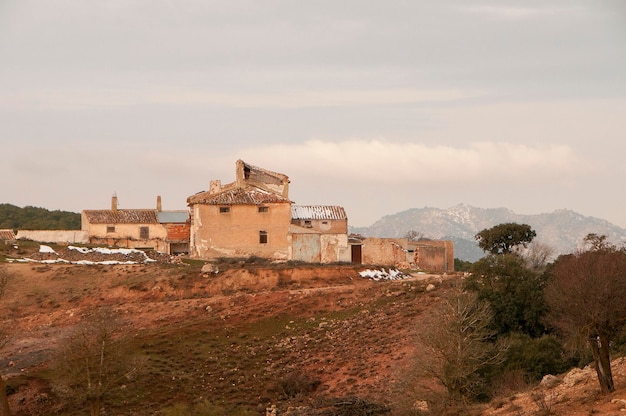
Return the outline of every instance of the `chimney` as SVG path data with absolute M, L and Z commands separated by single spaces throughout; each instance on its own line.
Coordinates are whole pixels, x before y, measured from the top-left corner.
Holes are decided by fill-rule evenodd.
M 161 210 L 162 212 L 162 208 L 161 195 L 157 196 L 157 202 L 156 210 L 160 212 Z
M 118 201 L 117 196 L 115 193 L 112 197 L 111 204 L 111 210 L 113 211 L 117 211 L 118 207 Z
M 210 182 L 209 193 L 211 194 L 215 194 L 220 192 L 222 188 L 221 185 L 221 180 L 211 180 Z

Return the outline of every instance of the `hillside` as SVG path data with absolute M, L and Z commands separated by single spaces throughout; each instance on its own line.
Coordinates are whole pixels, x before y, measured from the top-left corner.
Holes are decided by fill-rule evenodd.
M 22 208 L 14 205 L 4 203 L 0 205 L 0 229 L 27 230 L 79 230 L 81 227 L 81 215 L 78 213 L 57 210 L 53 211 L 42 208 L 27 206 Z
M 585 236 L 590 233 L 594 233 L 608 236 L 610 241 L 619 244 L 626 241 L 626 230 L 601 219 L 581 215 L 570 210 L 561 209 L 553 212 L 533 215 L 522 215 L 505 208 L 484 209 L 462 204 L 446 209 L 428 207 L 411 209 L 383 217 L 369 227 L 359 227 L 349 228 L 351 232 L 373 237 L 404 237 L 409 230 L 414 230 L 430 238 L 439 239 L 452 239 L 455 243 L 455 257 L 468 261 L 475 261 L 485 255 L 478 247 L 474 237 L 479 231 L 506 222 L 524 223 L 530 225 L 537 233 L 536 241 L 547 244 L 555 249 L 557 254 L 570 253 L 580 246 Z
M 102 305 L 116 309 L 123 318 L 122 332 L 129 341 L 127 353 L 148 356 L 145 368 L 132 380 L 127 381 L 107 398 L 107 415 L 192 415 L 211 407 L 213 414 L 260 415 L 272 404 L 284 415 L 400 414 L 421 397 L 407 389 L 413 357 L 421 353 L 415 338 L 423 318 L 445 294 L 458 290 L 458 277 L 428 276 L 420 275 L 397 281 L 375 281 L 360 276 L 359 269 L 348 266 L 290 266 L 246 261 L 221 264 L 219 273 L 202 277 L 199 263 L 170 263 L 163 259 L 149 264 L 87 265 L 20 263 L 1 264 L 9 279 L 0 306 L 4 326 L 11 332 L 0 366 L 12 393 L 10 399 L 14 415 L 84 415 L 83 408 L 64 405 L 53 392 L 54 372 L 49 370 L 56 350 L 85 312 Z M 491 403 L 467 409 L 469 415 L 537 414 L 546 405 L 556 414 L 579 415 L 617 411 L 626 404 L 626 392 L 620 390 L 609 397 L 600 397 L 592 369 L 574 371 L 555 387 L 506 392 Z M 9 248 L 8 256 L 37 258 L 37 246 Z M 626 365 L 617 360 L 615 374 L 617 387 L 626 386 Z M 64 247 L 53 247 L 62 254 Z

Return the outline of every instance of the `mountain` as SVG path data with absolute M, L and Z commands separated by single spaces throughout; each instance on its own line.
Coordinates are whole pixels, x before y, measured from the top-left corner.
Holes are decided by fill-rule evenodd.
M 557 210 L 553 212 L 533 215 L 522 215 L 505 208 L 495 208 L 485 209 L 462 204 L 446 209 L 428 207 L 409 209 L 395 214 L 384 216 L 369 227 L 350 227 L 350 232 L 372 237 L 404 237 L 409 230 L 414 230 L 429 238 L 455 240 L 455 257 L 467 261 L 475 261 L 484 256 L 473 237 L 482 230 L 503 223 L 511 222 L 529 224 L 537 233 L 535 240 L 553 247 L 556 255 L 572 252 L 582 245 L 584 236 L 591 233 L 607 236 L 609 241 L 619 245 L 626 241 L 626 230 L 604 220 L 593 217 L 588 217 L 566 209 Z

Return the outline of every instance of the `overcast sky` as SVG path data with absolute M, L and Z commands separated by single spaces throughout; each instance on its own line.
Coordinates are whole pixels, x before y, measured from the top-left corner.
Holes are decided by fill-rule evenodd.
M 210 180 L 234 181 L 236 159 L 290 176 L 290 197 L 297 204 L 344 205 L 351 225 L 366 226 L 385 215 L 423 206 L 447 208 L 462 202 L 484 208 L 507 207 L 521 214 L 537 214 L 565 208 L 626 227 L 626 6 L 625 0 L 484 0 L 385 0 L 273 1 L 251 0 L 0 0 L 0 139 L 1 149 L 0 202 L 79 212 L 84 209 L 109 208 L 111 195 L 116 192 L 121 208 L 152 208 L 161 194 L 164 209 L 186 209 L 186 197 L 208 188 Z

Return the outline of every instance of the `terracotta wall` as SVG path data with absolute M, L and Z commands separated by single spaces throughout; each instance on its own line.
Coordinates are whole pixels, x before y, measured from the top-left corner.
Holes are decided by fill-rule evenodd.
M 195 204 L 193 216 L 194 222 L 191 227 L 191 255 L 200 258 L 212 258 L 224 256 L 237 257 L 257 256 L 275 259 L 289 259 L 289 231 L 291 211 L 289 203 L 263 204 L 268 207 L 267 212 L 258 212 L 258 205 L 231 205 L 228 213 L 220 213 L 220 206 L 214 205 Z M 260 243 L 260 231 L 265 231 L 267 235 L 267 244 Z

